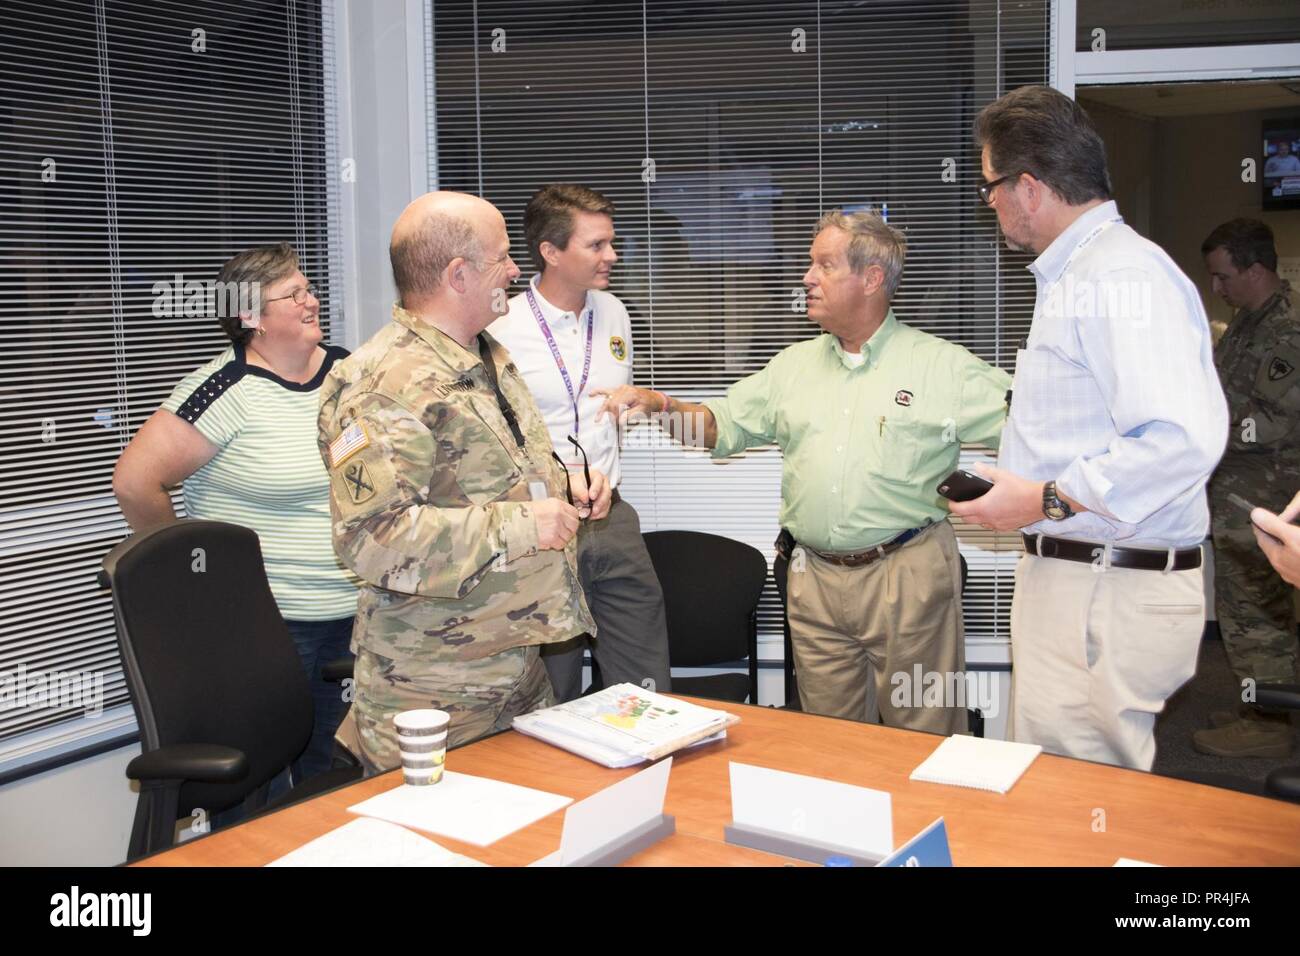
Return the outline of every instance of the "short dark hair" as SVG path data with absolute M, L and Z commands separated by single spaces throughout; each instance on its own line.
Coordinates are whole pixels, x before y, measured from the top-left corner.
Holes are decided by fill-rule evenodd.
M 255 308 L 260 312 L 262 300 L 260 290 L 293 274 L 299 268 L 299 256 L 287 241 L 248 249 L 234 255 L 220 269 L 214 294 L 214 306 L 220 326 L 233 343 L 243 345 L 253 334 L 253 328 L 243 326 L 240 316 L 241 311 Z M 258 290 L 253 296 L 246 293 L 249 288 Z
M 531 198 L 525 210 L 523 222 L 526 245 L 537 270 L 544 271 L 546 263 L 540 252 L 542 242 L 549 242 L 561 249 L 565 249 L 574 231 L 574 212 L 601 213 L 612 218 L 616 212 L 614 203 L 597 191 L 580 185 L 570 184 L 549 184 L 538 190 Z
M 429 213 L 419 226 L 390 244 L 390 264 L 402 307 L 410 307 L 411 300 L 433 294 L 439 286 L 443 272 L 454 259 L 461 258 L 477 262 L 483 255 L 483 243 L 473 224 L 467 217 L 437 211 Z
M 1273 233 L 1270 227 L 1262 221 L 1244 218 L 1237 218 L 1219 225 L 1207 237 L 1201 245 L 1201 252 L 1203 256 L 1219 248 L 1226 249 L 1234 267 L 1242 271 L 1257 263 L 1276 273 L 1277 259 Z
M 1094 199 L 1110 199 L 1111 187 L 1104 144 L 1084 109 L 1072 99 L 1049 87 L 1032 85 L 1017 88 L 984 107 L 975 121 L 975 142 L 981 148 L 988 146 L 990 164 L 1000 176 L 1028 173 L 1044 183 L 1069 205 L 1080 205 Z

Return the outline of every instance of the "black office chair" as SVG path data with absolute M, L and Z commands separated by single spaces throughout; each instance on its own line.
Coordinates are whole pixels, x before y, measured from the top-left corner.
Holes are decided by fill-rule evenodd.
M 242 803 L 248 814 L 266 808 L 270 783 L 306 748 L 315 712 L 301 661 L 268 586 L 257 534 L 246 528 L 220 522 L 186 519 L 125 539 L 106 556 L 101 581 L 112 590 L 121 660 L 140 731 L 143 752 L 128 764 L 127 776 L 141 784 L 128 853 L 129 860 L 172 845 L 177 819 L 191 816 L 191 808 L 203 808 L 209 818 Z M 348 766 L 319 774 L 276 802 L 279 806 L 361 777 L 360 766 Z
M 1300 684 L 1278 684 L 1276 685 L 1258 685 L 1257 690 L 1257 701 L 1260 706 L 1276 710 L 1300 710 Z M 1290 766 L 1275 769 L 1268 774 L 1265 783 L 1266 794 L 1292 801 L 1300 801 L 1300 766 Z
M 782 608 L 784 646 L 785 704 L 782 709 L 791 710 L 801 710 L 788 615 L 787 588 L 789 561 L 778 552 L 773 567 L 773 573 Z M 983 738 L 984 734 L 984 717 L 981 711 L 970 709 L 968 713 L 969 729 L 974 736 Z M 964 593 L 968 575 L 968 566 L 965 557 L 959 554 L 961 591 Z
M 729 673 L 695 677 L 672 677 L 673 693 L 731 701 L 757 703 L 757 608 L 767 575 L 767 563 L 761 552 L 747 544 L 717 535 L 688 531 L 655 531 L 643 535 L 664 594 L 670 650 L 670 664 L 675 667 L 709 667 L 747 659 L 748 674 Z

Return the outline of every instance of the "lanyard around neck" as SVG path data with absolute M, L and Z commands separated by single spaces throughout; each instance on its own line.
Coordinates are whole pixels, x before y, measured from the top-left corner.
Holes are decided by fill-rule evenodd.
M 537 302 L 531 284 L 525 294 L 534 316 L 546 340 L 554 360 L 562 377 L 574 411 L 574 438 L 578 437 L 579 427 L 578 401 L 587 383 L 591 364 L 594 329 L 594 307 L 587 308 L 587 325 L 582 376 L 576 391 L 553 334 Z

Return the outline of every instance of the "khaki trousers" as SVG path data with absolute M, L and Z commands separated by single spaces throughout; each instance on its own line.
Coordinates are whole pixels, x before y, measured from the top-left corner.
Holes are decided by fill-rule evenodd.
M 1204 623 L 1203 581 L 1201 568 L 1174 572 L 1110 568 L 1025 554 L 1018 563 L 1011 617 L 1013 667 L 1009 726 L 1012 739 L 1039 744 L 1051 753 L 1149 771 L 1155 757 L 1154 722 L 1168 697 L 1194 675 Z
M 952 675 L 964 671 L 964 649 L 960 597 L 960 565 L 955 535 L 948 521 L 939 521 L 890 555 L 865 566 L 848 568 L 831 563 L 800 547 L 791 556 L 787 587 L 788 611 L 801 703 L 806 712 L 866 721 L 874 719 L 867 709 L 869 681 L 874 681 L 876 701 L 883 724 L 947 735 L 968 730 L 964 702 L 926 698 L 916 676 L 938 674 L 949 687 Z

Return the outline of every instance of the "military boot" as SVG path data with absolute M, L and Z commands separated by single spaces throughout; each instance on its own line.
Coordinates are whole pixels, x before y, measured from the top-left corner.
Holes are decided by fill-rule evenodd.
M 1247 708 L 1235 720 L 1214 729 L 1196 731 L 1193 735 L 1193 746 L 1198 752 L 1225 757 L 1262 757 L 1279 758 L 1288 756 L 1292 752 L 1293 736 L 1288 715 L 1264 713 Z M 1217 713 L 1212 716 L 1212 720 L 1222 715 Z

